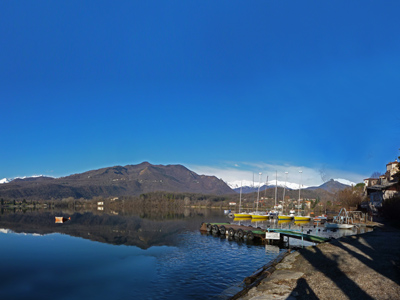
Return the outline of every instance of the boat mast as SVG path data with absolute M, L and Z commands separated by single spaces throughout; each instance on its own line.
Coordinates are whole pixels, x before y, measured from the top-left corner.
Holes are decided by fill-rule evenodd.
M 299 171 L 300 175 L 299 189 L 299 193 L 298 206 L 298 214 L 300 217 L 300 197 L 301 187 L 302 171 Z
M 239 209 L 239 213 L 241 213 L 241 208 L 242 204 L 241 206 L 242 191 L 242 182 L 241 180 L 240 193 L 240 200 Z
M 257 204 L 256 213 L 258 210 L 259 198 L 259 194 L 261 182 L 261 177 L 262 173 L 260 171 L 259 176 L 259 183 L 258 187 L 257 200 Z
M 285 203 L 285 191 L 287 182 L 287 178 L 288 172 L 285 172 L 285 183 L 283 193 L 283 206 Z M 286 212 L 287 214 L 287 211 Z
M 276 179 L 275 194 L 275 203 L 274 210 L 276 210 L 277 204 L 277 170 L 276 172 Z

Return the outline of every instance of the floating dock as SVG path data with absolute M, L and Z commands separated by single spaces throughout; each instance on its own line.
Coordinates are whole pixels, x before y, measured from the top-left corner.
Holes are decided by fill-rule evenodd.
M 315 243 L 322 243 L 327 242 L 331 239 L 318 236 L 303 233 L 303 232 L 293 230 L 277 229 L 269 229 L 267 230 L 250 226 L 237 225 L 228 223 L 202 223 L 199 231 L 208 232 L 217 235 L 228 235 L 228 237 L 251 240 L 258 239 L 265 243 L 268 242 L 268 243 L 276 241 L 278 243 L 283 243 L 285 237 L 298 239 Z

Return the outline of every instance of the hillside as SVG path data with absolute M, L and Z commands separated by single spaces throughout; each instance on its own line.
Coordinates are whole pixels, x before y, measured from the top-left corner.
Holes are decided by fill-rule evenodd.
M 186 192 L 218 195 L 235 193 L 232 189 L 221 180 L 213 176 L 199 175 L 192 171 L 181 165 L 153 165 L 147 162 L 136 165 L 117 166 L 99 169 L 59 178 L 43 177 L 38 177 L 22 179 L 18 179 L 0 185 L 0 197 L 7 199 L 23 199 L 38 200 L 61 199 L 70 197 L 90 199 L 96 196 L 100 196 L 104 197 L 138 195 L 145 193 L 158 191 L 179 192 Z

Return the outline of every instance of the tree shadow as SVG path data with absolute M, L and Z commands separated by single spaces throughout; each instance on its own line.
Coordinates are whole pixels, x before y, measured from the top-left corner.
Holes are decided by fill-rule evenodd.
M 373 270 L 391 280 L 400 286 L 400 273 L 394 268 L 389 259 L 384 259 L 383 256 L 388 255 L 396 262 L 399 260 L 400 252 L 396 255 L 392 253 L 389 254 L 374 248 L 370 245 L 368 246 L 360 241 L 361 236 L 352 236 L 342 240 L 335 243 L 334 246 L 338 247 L 347 252 L 364 264 Z M 352 246 L 358 249 L 362 253 L 358 253 L 344 244 L 347 243 Z M 396 245 L 391 245 L 397 249 Z
M 314 247 L 315 253 L 312 251 L 306 248 L 301 251 L 302 256 L 317 270 L 323 273 L 327 277 L 345 294 L 351 299 L 357 299 L 370 300 L 374 299 L 363 290 L 351 279 L 342 271 L 340 270 L 338 261 L 339 259 L 339 255 L 335 255 L 332 259 L 323 254 L 323 253 L 318 247 Z M 298 289 L 300 293 L 295 297 L 298 299 L 310 299 L 309 295 L 304 294 L 304 291 L 308 291 L 307 290 L 307 285 L 302 284 Z M 311 292 L 312 290 L 308 286 L 308 288 Z
M 303 278 L 299 278 L 301 279 L 297 280 L 297 284 L 296 286 L 291 293 L 290 296 L 293 296 L 297 298 L 295 299 L 300 299 L 300 295 L 302 297 L 304 297 L 309 300 L 317 300 L 319 299 L 317 296 L 308 284 L 306 280 Z

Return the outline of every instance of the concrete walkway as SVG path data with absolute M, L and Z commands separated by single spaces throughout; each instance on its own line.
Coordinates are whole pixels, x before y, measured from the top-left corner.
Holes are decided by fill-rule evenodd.
M 268 277 L 261 281 L 259 285 L 249 290 L 247 294 L 238 299 L 244 300 L 289 299 L 336 299 L 400 299 L 400 230 L 389 226 L 385 225 L 371 232 L 355 236 L 349 236 L 327 243 L 305 248 L 288 255 L 276 266 L 276 270 Z

